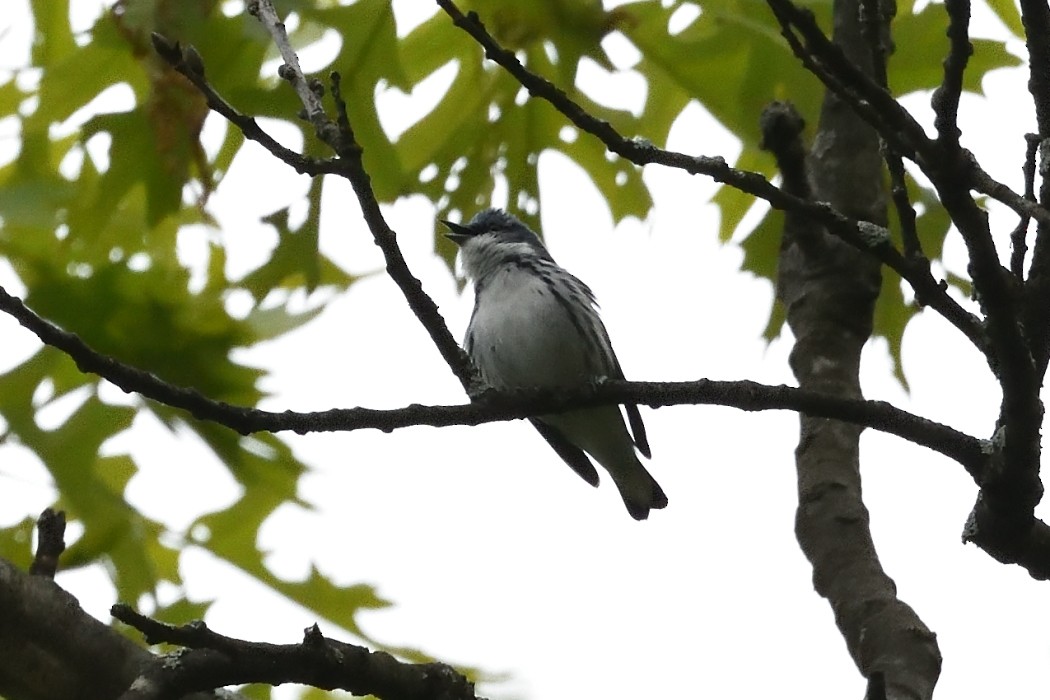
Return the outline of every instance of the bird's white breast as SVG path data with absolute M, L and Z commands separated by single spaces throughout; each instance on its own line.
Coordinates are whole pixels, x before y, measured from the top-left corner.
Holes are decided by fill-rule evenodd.
M 472 357 L 486 382 L 497 388 L 550 388 L 579 386 L 605 374 L 587 339 L 582 338 L 578 318 L 575 324 L 566 306 L 543 278 L 514 266 L 506 266 L 488 277 L 468 329 Z M 571 300 L 586 312 L 585 322 L 598 319 L 588 300 L 578 298 Z M 559 288 L 563 299 L 574 291 Z

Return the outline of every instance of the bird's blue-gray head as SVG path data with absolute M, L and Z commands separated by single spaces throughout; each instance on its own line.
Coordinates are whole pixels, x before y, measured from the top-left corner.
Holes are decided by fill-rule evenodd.
M 517 218 L 500 209 L 490 208 L 480 212 L 465 224 L 442 221 L 451 231 L 445 235 L 460 246 L 464 271 L 467 277 L 475 281 L 481 280 L 504 265 L 532 259 L 553 260 L 537 235 Z

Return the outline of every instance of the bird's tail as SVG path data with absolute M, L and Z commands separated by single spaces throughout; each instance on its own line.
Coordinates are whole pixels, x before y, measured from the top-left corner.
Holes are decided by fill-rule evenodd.
M 662 509 L 668 505 L 668 499 L 661 487 L 640 462 L 636 460 L 636 466 L 627 474 L 612 474 L 628 512 L 635 520 L 646 520 L 651 509 Z

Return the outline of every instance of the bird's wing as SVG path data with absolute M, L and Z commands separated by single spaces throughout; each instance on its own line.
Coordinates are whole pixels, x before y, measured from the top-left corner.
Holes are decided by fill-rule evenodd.
M 628 421 L 635 445 L 641 454 L 647 458 L 651 458 L 651 449 L 648 443 L 645 427 L 636 404 L 623 404 L 627 414 Z M 624 374 L 613 349 L 603 324 L 602 331 L 605 335 L 606 345 L 609 349 L 609 358 L 610 366 L 608 374 L 608 379 L 621 380 L 626 380 Z
M 597 310 L 597 301 L 593 292 L 585 283 L 574 277 L 581 291 L 590 305 L 590 310 L 593 315 L 594 326 L 598 329 L 604 342 L 604 347 L 608 352 L 603 361 L 605 373 L 609 379 L 626 380 L 623 372 L 612 346 L 611 340 Z M 648 443 L 645 427 L 636 404 L 624 404 L 635 445 L 641 454 L 647 458 L 651 458 L 651 449 Z
M 624 407 L 627 413 L 629 423 L 634 440 L 635 445 L 641 454 L 647 458 L 651 458 L 651 449 L 648 443 L 645 427 L 636 404 L 625 404 Z
M 596 487 L 599 483 L 599 476 L 595 468 L 583 450 L 569 442 L 559 431 L 538 419 L 530 418 L 531 423 L 560 457 L 582 478 L 589 484 Z

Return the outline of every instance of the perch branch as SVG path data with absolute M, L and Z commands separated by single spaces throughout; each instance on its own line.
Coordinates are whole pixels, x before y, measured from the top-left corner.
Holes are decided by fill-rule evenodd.
M 384 410 L 362 408 L 336 409 L 320 412 L 273 412 L 233 405 L 208 398 L 196 390 L 176 386 L 92 349 L 77 335 L 61 329 L 36 315 L 17 298 L 0 288 L 0 311 L 10 314 L 45 343 L 69 355 L 83 372 L 97 374 L 123 390 L 190 412 L 197 419 L 219 423 L 240 433 L 292 431 L 298 433 L 376 429 L 386 432 L 415 425 L 443 426 L 470 425 L 529 417 L 553 411 L 600 404 L 635 403 L 655 407 L 695 404 L 722 405 L 748 411 L 790 410 L 820 417 L 834 418 L 893 434 L 941 453 L 962 464 L 975 479 L 980 479 L 985 459 L 981 441 L 949 427 L 911 414 L 884 402 L 831 397 L 786 386 L 768 386 L 748 381 L 642 382 L 607 381 L 580 395 L 554 396 L 549 394 L 503 395 L 488 391 L 472 404 L 449 406 L 413 406 Z

